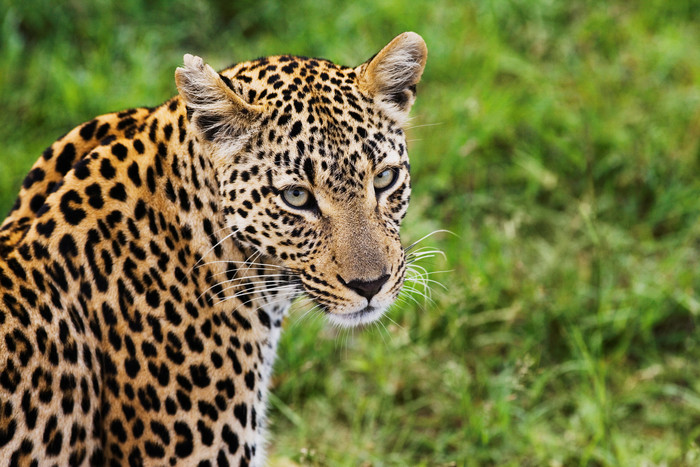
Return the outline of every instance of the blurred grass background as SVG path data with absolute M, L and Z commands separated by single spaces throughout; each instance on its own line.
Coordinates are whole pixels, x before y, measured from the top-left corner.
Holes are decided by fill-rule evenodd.
M 43 149 L 64 132 L 96 115 L 133 106 L 156 105 L 176 93 L 172 74 L 186 52 L 199 54 L 215 67 L 268 54 L 285 53 L 324 57 L 348 65 L 360 64 L 403 30 L 420 32 L 428 43 L 429 57 L 410 131 L 414 196 L 403 234 L 407 244 L 438 228 L 449 229 L 457 235 L 436 235 L 422 243 L 445 250 L 446 259 L 422 264 L 431 271 L 452 270 L 432 276 L 448 288 L 433 287 L 433 304 L 397 307 L 380 325 L 361 331 L 338 333 L 318 319 L 292 316 L 280 347 L 271 406 L 271 462 L 280 465 L 700 465 L 700 273 L 700 4 L 696 1 L 416 0 L 298 1 L 110 0 L 0 0 L 0 210 L 7 213 L 25 173 Z

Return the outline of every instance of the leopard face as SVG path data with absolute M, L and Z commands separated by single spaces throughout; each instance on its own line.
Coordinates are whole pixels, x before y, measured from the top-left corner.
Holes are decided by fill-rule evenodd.
M 424 43 L 418 36 L 410 33 L 398 37 L 370 61 L 356 68 L 341 67 L 325 60 L 280 56 L 244 63 L 218 74 L 196 57 L 186 56 L 185 67 L 178 70 L 177 81 L 193 122 L 214 159 L 226 223 L 237 241 L 258 253 L 265 262 L 282 265 L 300 290 L 312 298 L 334 323 L 347 326 L 374 321 L 393 303 L 402 287 L 406 264 L 398 229 L 406 210 L 410 196 L 409 165 L 403 128 L 427 57 Z

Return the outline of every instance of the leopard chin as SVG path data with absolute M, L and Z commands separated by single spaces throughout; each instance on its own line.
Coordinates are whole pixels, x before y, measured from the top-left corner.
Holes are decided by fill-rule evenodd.
M 369 305 L 358 311 L 339 314 L 330 312 L 326 315 L 329 322 L 336 326 L 344 328 L 351 328 L 373 323 L 381 318 L 389 307 L 377 307 Z

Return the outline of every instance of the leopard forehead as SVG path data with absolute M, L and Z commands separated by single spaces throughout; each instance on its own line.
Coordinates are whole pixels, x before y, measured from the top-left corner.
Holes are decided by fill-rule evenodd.
M 377 109 L 371 96 L 360 89 L 357 70 L 321 59 L 285 55 L 264 58 L 236 65 L 220 73 L 226 85 L 252 105 L 259 105 L 266 109 L 257 136 L 249 141 L 246 153 L 256 153 L 256 160 L 264 160 L 274 168 L 273 173 L 278 176 L 277 185 L 304 183 L 315 187 L 322 186 L 338 198 L 352 199 L 373 170 L 388 166 L 407 165 L 405 138 L 401 126 Z M 246 161 L 239 158 L 236 165 Z

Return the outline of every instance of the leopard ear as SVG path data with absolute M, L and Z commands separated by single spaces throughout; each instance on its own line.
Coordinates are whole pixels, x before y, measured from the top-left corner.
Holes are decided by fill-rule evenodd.
M 416 85 L 420 80 L 427 60 L 427 47 L 421 36 L 413 32 L 405 32 L 395 38 L 377 54 L 368 61 L 357 68 L 361 88 L 374 97 L 376 103 L 391 117 L 401 124 L 407 120 L 409 111 L 414 102 L 416 93 Z
M 184 58 L 184 67 L 177 68 L 175 74 L 175 80 L 180 95 L 186 104 L 189 117 L 204 139 L 226 148 L 229 153 L 240 149 L 248 138 L 257 128 L 263 112 L 263 107 L 249 104 L 238 94 L 233 89 L 230 80 L 217 72 L 199 57 L 186 54 Z

